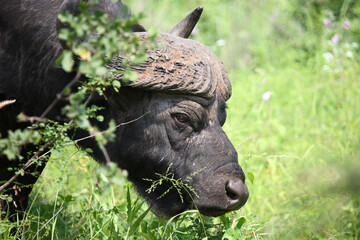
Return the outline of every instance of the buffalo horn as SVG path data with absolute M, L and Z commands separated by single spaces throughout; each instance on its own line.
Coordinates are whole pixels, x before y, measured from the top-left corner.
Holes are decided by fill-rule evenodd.
M 184 38 L 188 38 L 191 33 L 193 29 L 197 23 L 202 13 L 203 9 L 203 7 L 201 6 L 199 6 L 189 14 L 182 19 L 176 26 L 169 31 L 170 34 L 176 36 Z
M 16 100 L 3 100 L 5 101 L 1 101 L 0 104 L 0 109 L 8 105 L 15 103 Z

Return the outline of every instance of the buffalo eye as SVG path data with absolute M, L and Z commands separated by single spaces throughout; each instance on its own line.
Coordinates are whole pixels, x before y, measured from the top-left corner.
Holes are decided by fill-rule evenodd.
M 180 113 L 175 113 L 177 114 L 173 114 L 173 116 L 172 116 L 175 121 L 176 125 L 180 128 L 185 128 L 189 126 L 191 126 L 190 119 L 186 114 Z
M 227 116 L 227 112 L 225 110 L 220 114 L 219 121 L 221 126 L 223 126 L 225 124 Z
M 227 117 L 227 113 L 226 111 L 227 105 L 225 104 L 223 104 L 220 108 L 218 116 L 220 125 L 223 126 L 225 123 Z

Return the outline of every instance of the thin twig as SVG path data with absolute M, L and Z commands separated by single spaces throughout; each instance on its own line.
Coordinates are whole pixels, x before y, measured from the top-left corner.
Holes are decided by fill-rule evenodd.
M 90 138 L 96 137 L 96 136 L 112 130 L 120 127 L 126 125 L 130 124 L 142 118 L 151 112 L 146 112 L 146 113 L 135 119 L 131 120 L 127 122 L 121 123 L 117 125 L 113 128 L 108 129 L 104 131 L 96 132 L 95 133 L 85 137 L 77 139 L 74 140 L 75 143 L 79 143 L 78 142 L 86 140 Z
M 87 99 L 84 104 L 84 106 L 87 106 L 90 102 L 94 94 L 93 92 L 92 92 Z
M 55 99 L 53 101 L 43 113 L 41 114 L 40 119 L 44 118 L 52 109 L 60 100 L 64 95 L 63 92 L 57 94 Z M 81 75 L 80 71 L 79 73 L 78 71 L 76 75 L 74 78 L 71 82 L 66 85 L 64 89 L 69 88 L 70 88 L 80 79 Z
M 244 143 L 249 140 L 253 138 L 251 137 L 252 136 L 248 137 L 240 143 L 234 147 L 236 148 L 234 149 L 239 150 L 237 148 Z
M 34 164 L 34 160 L 32 159 L 38 159 L 47 154 L 51 152 L 49 151 L 48 151 L 40 156 L 39 158 L 40 153 L 43 151 L 39 150 L 32 156 L 20 170 L 20 172 L 23 172 L 29 167 L 33 164 Z M 17 174 L 16 174 L 12 177 L 0 187 L 0 193 L 19 177 L 21 174 L 19 173 Z M 44 149 L 49 147 L 49 146 L 55 142 L 56 138 L 53 139 L 42 146 L 41 147 L 40 149 Z
M 92 169 L 93 174 L 95 181 L 96 186 L 101 190 L 102 190 L 102 188 L 99 183 L 98 179 L 95 172 L 95 169 Z
M 75 239 L 75 238 L 77 234 L 80 229 L 83 219 L 83 216 L 82 216 L 79 221 L 76 229 L 74 232 L 71 237 L 71 240 Z
M 57 216 L 64 208 L 64 206 L 62 206 L 47 222 L 39 229 L 33 238 L 33 240 L 37 237 L 37 236 L 49 222 Z
M 108 164 L 112 163 L 111 162 L 110 156 L 109 155 L 105 147 L 104 146 L 100 146 L 100 148 L 104 156 L 107 163 Z
M 35 122 L 37 123 L 46 122 L 46 119 L 45 118 L 41 118 L 36 116 L 29 116 L 23 113 L 21 113 L 18 115 L 18 119 L 21 121 L 29 122 L 31 123 L 35 123 Z
M 116 126 L 114 127 L 116 128 L 111 128 L 101 132 L 95 132 L 94 134 L 88 133 L 92 134 L 88 136 L 81 139 L 75 140 L 75 142 L 78 142 L 86 139 L 91 138 L 104 133 L 108 131 L 111 131 L 121 126 L 132 123 L 140 119 L 149 113 L 150 112 L 148 112 L 137 118 L 125 123 L 121 123 Z M 105 158 L 107 164 L 110 164 L 111 162 L 111 160 L 107 150 L 105 146 L 99 146 Z M 89 99 L 91 97 L 90 95 Z

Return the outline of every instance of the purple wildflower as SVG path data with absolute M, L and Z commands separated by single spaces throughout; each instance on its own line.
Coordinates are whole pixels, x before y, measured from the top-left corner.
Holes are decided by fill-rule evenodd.
M 346 30 L 350 28 L 350 22 L 349 21 L 345 21 L 343 25 L 344 29 L 346 29 Z
M 340 36 L 337 32 L 331 39 L 331 42 L 334 44 L 332 45 L 336 45 L 340 38 Z
M 324 19 L 323 22 L 324 25 L 327 26 L 331 26 L 331 21 L 328 19 Z

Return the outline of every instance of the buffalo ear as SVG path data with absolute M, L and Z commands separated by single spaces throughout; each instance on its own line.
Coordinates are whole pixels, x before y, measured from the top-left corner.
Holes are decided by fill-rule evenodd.
M 188 38 L 198 21 L 202 13 L 203 9 L 203 7 L 201 6 L 199 6 L 189 14 L 182 19 L 176 26 L 169 31 L 170 34 L 176 36 L 184 38 Z

